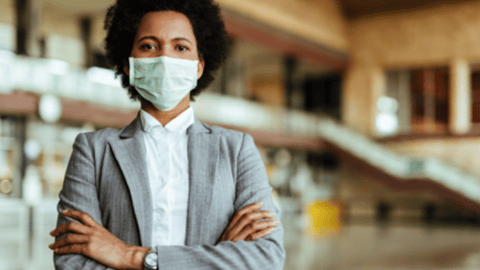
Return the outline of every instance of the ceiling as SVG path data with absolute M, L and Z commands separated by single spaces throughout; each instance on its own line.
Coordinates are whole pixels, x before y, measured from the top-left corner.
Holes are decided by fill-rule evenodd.
M 56 9 L 61 9 L 63 14 L 96 14 L 104 12 L 112 5 L 117 1 L 113 0 L 43 0 L 42 2 L 46 4 L 58 8 Z
M 336 0 L 339 1 L 345 15 L 349 19 L 354 19 L 378 13 L 388 12 L 431 7 L 437 5 L 469 1 L 475 1 L 473 0 Z M 74 14 L 95 14 L 104 11 L 116 1 L 114 0 L 44 0 L 45 3 L 62 9 L 65 13 Z
M 399 11 L 413 9 L 427 8 L 439 5 L 463 2 L 470 1 L 474 0 L 338 0 L 342 7 L 343 11 L 345 15 L 348 19 L 353 19 L 379 13 Z

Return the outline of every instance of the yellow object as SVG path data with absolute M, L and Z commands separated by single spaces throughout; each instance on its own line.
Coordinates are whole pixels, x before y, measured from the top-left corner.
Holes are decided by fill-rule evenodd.
M 340 229 L 343 222 L 343 208 L 341 202 L 313 202 L 306 207 L 306 213 L 308 221 L 308 228 L 309 234 L 313 237 L 317 237 L 322 236 L 329 235 L 336 232 Z

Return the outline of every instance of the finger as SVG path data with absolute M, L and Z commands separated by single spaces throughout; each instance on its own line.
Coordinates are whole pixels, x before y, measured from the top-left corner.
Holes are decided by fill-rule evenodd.
M 263 205 L 263 202 L 259 201 L 261 202 L 258 202 L 250 204 L 236 212 L 232 220 L 227 228 L 227 229 L 233 227 L 243 215 L 253 211 L 259 210 Z
M 89 214 L 76 210 L 71 210 L 73 209 L 69 210 L 62 210 L 62 214 L 63 214 L 70 217 L 80 221 L 85 225 L 92 227 L 97 226 L 98 224 Z
M 248 236 L 261 230 L 262 230 L 278 226 L 279 222 L 278 218 L 277 220 L 267 220 L 258 222 L 254 222 L 249 224 L 235 237 L 234 237 L 232 241 L 235 242 L 239 240 L 245 240 L 247 236 Z
M 88 236 L 84 235 L 74 234 L 70 234 L 66 236 L 60 239 L 59 239 L 52 244 L 49 245 L 50 250 L 51 249 L 55 249 L 70 245 L 81 244 L 88 242 Z
M 78 244 L 74 245 L 64 246 L 62 247 L 53 249 L 54 253 L 59 254 L 83 254 L 83 251 L 84 249 L 82 244 Z
M 252 241 L 257 239 L 262 238 L 273 232 L 275 227 L 268 227 L 264 229 L 256 232 L 249 235 L 245 238 L 245 241 Z
M 230 234 L 232 235 L 236 235 L 240 233 L 245 227 L 246 226 L 262 219 L 270 219 L 272 218 L 277 214 L 274 212 L 263 210 L 261 211 L 257 211 L 248 213 L 242 216 L 240 220 L 234 225 L 234 227 L 230 229 Z
M 90 231 L 89 227 L 86 226 L 80 223 L 74 221 L 66 224 L 61 225 L 52 231 L 51 230 L 50 235 L 55 237 L 69 232 L 80 234 L 88 234 Z

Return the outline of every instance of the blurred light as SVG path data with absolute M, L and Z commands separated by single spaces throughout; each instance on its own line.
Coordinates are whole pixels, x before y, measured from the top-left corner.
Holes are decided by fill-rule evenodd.
M 386 113 L 381 113 L 377 115 L 377 117 L 375 123 L 377 131 L 382 135 L 390 135 L 394 134 L 397 130 L 398 126 L 398 120 L 396 116 L 392 114 Z
M 45 122 L 50 123 L 54 123 L 60 119 L 61 115 L 62 108 L 61 107 L 61 103 L 60 99 L 56 96 L 51 94 L 46 94 L 41 97 L 39 103 L 39 112 L 40 116 Z
M 36 205 L 41 199 L 42 194 L 42 190 L 39 173 L 38 169 L 33 165 L 29 165 L 26 169 L 25 177 L 23 183 L 23 195 L 24 199 L 28 204 L 32 205 Z
M 398 126 L 398 119 L 396 115 L 398 108 L 398 103 L 395 99 L 390 97 L 385 96 L 378 99 L 377 103 L 377 107 L 379 112 L 375 121 L 375 125 L 378 132 L 382 135 L 390 135 L 394 134 L 397 130 Z
M 52 73 L 53 74 L 60 75 L 62 76 L 67 74 L 69 70 L 69 64 L 66 62 L 61 60 L 53 59 L 48 59 L 47 61 L 47 65 L 48 71 Z
M 92 67 L 88 69 L 87 74 L 87 78 L 92 82 L 108 85 L 118 87 L 122 87 L 122 85 L 120 77 L 116 78 L 115 77 L 115 72 L 109 69 L 102 68 L 98 67 Z
M 39 142 L 33 139 L 31 139 L 26 142 L 24 149 L 25 154 L 29 159 L 33 160 L 37 159 L 41 151 L 41 146 Z

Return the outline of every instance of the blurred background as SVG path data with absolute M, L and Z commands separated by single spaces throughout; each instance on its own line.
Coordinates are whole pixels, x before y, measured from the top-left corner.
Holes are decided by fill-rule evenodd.
M 254 138 L 263 157 L 275 198 L 283 212 L 287 256 L 284 269 L 480 269 L 480 92 L 480 1 L 416 0 L 218 0 L 230 35 L 231 53 L 215 81 L 193 104 L 197 118 L 204 122 L 250 133 Z M 52 253 L 47 246 L 54 241 L 47 233 L 55 227 L 57 213 L 55 208 L 74 139 L 78 133 L 126 126 L 136 115 L 140 105 L 129 100 L 105 57 L 103 19 L 113 0 L 0 0 L 0 269 L 53 269 Z

